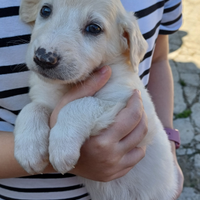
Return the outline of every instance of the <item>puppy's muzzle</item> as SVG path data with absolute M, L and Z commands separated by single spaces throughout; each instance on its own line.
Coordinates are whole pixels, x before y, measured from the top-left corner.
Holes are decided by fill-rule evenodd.
M 48 52 L 47 54 L 46 49 L 42 48 L 39 47 L 35 52 L 34 58 L 34 62 L 40 67 L 44 70 L 47 69 L 52 69 L 57 67 L 59 63 L 60 58 L 59 57 L 57 53 L 53 52 Z

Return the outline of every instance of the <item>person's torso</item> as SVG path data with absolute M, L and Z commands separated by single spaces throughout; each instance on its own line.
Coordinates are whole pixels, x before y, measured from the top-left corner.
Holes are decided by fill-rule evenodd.
M 0 0 L 0 80 L 0 131 L 13 131 L 14 126 L 17 115 L 26 104 L 30 102 L 28 95 L 29 86 L 28 82 L 30 73 L 25 65 L 25 56 L 28 43 L 30 39 L 31 30 L 29 26 L 20 21 L 18 13 L 20 2 L 20 0 Z M 45 175 L 33 176 L 24 178 L 4 179 L 0 180 L 0 199 L 10 199 L 14 200 L 31 199 L 52 199 L 56 200 L 61 199 L 77 199 L 86 200 L 90 199 L 84 187 L 80 185 L 80 184 L 76 176 L 70 175 L 62 176 L 58 174 L 49 174 Z M 151 63 L 156 41 L 162 25 L 163 19 L 163 15 L 165 15 L 164 6 L 167 1 L 157 0 L 145 0 L 141 1 L 133 0 L 121 0 L 126 10 L 132 12 L 137 16 L 140 29 L 144 37 L 148 43 L 148 49 L 144 57 L 139 66 L 139 75 L 146 87 L 148 83 Z M 174 6 L 176 6 L 180 0 L 170 0 L 174 2 Z

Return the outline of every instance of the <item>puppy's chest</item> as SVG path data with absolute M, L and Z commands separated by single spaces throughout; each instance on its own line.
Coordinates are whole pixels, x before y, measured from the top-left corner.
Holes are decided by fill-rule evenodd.
M 117 70 L 113 70 L 113 73 L 111 77 L 105 86 L 98 91 L 94 96 L 100 99 L 108 101 L 113 101 L 125 102 L 129 98 L 132 93 L 133 88 L 138 88 L 138 81 L 137 76 L 134 75 L 129 73 L 125 73 L 126 71 L 121 72 L 120 74 L 115 72 Z M 71 86 L 67 84 L 59 84 L 48 82 L 44 80 L 39 78 L 36 74 L 33 73 L 30 80 L 30 93 L 29 93 L 31 100 L 47 106 L 52 110 L 56 107 L 56 105 L 60 102 L 64 95 L 66 95 L 66 97 L 71 94 L 66 94 L 70 91 Z
M 63 97 L 68 92 L 70 87 L 66 85 L 56 84 L 49 83 L 45 81 L 40 79 L 40 78 L 33 74 L 30 80 L 30 90 L 29 94 L 31 101 L 40 103 L 41 104 L 48 106 L 49 108 L 53 110 Z

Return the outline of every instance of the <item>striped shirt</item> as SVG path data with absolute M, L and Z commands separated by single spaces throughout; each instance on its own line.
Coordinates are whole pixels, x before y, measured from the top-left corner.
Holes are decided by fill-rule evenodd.
M 25 64 L 25 56 L 28 43 L 30 39 L 30 27 L 20 21 L 18 14 L 20 0 L 0 0 L 0 131 L 5 131 L 12 132 L 15 122 L 16 116 L 25 105 L 30 102 L 28 95 L 28 80 L 30 74 Z M 136 0 L 121 0 L 124 6 L 127 11 L 133 11 L 137 17 L 141 32 L 148 43 L 148 49 L 144 58 L 139 67 L 139 75 L 145 86 L 147 86 L 149 78 L 152 56 L 155 48 L 156 40 L 159 34 L 169 34 L 173 33 L 179 29 L 182 23 L 182 7 L 181 0 L 144 0 L 140 1 Z M 56 174 L 47 174 L 41 175 L 20 178 L 4 179 L 0 179 L 0 199 L 9 200 L 15 200 L 32 199 L 36 200 L 41 199 L 46 200 L 77 199 L 86 200 L 90 199 L 89 195 L 84 187 L 79 182 L 76 176 L 69 174 L 64 175 Z

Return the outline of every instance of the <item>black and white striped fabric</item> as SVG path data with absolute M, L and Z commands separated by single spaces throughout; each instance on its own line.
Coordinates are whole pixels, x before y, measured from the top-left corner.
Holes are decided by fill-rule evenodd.
M 15 122 L 16 116 L 25 105 L 30 101 L 27 94 L 29 89 L 28 86 L 29 72 L 25 64 L 25 55 L 28 43 L 30 39 L 30 27 L 22 23 L 19 19 L 18 13 L 20 2 L 20 0 L 0 0 L 0 131 L 5 131 L 12 132 Z M 149 46 L 145 56 L 139 67 L 139 74 L 145 86 L 148 84 L 151 62 L 158 34 L 169 34 L 173 33 L 179 29 L 182 23 L 182 7 L 181 0 L 144 0 L 140 1 L 136 0 L 121 0 L 127 11 L 134 11 L 138 19 L 138 21 L 141 31 Z M 36 175 L 35 176 L 0 180 L 0 199 L 9 200 L 17 200 L 30 199 L 39 200 L 56 200 L 77 199 L 86 200 L 90 199 L 84 187 L 80 184 L 75 176 L 68 174 L 64 175 L 54 174 Z

